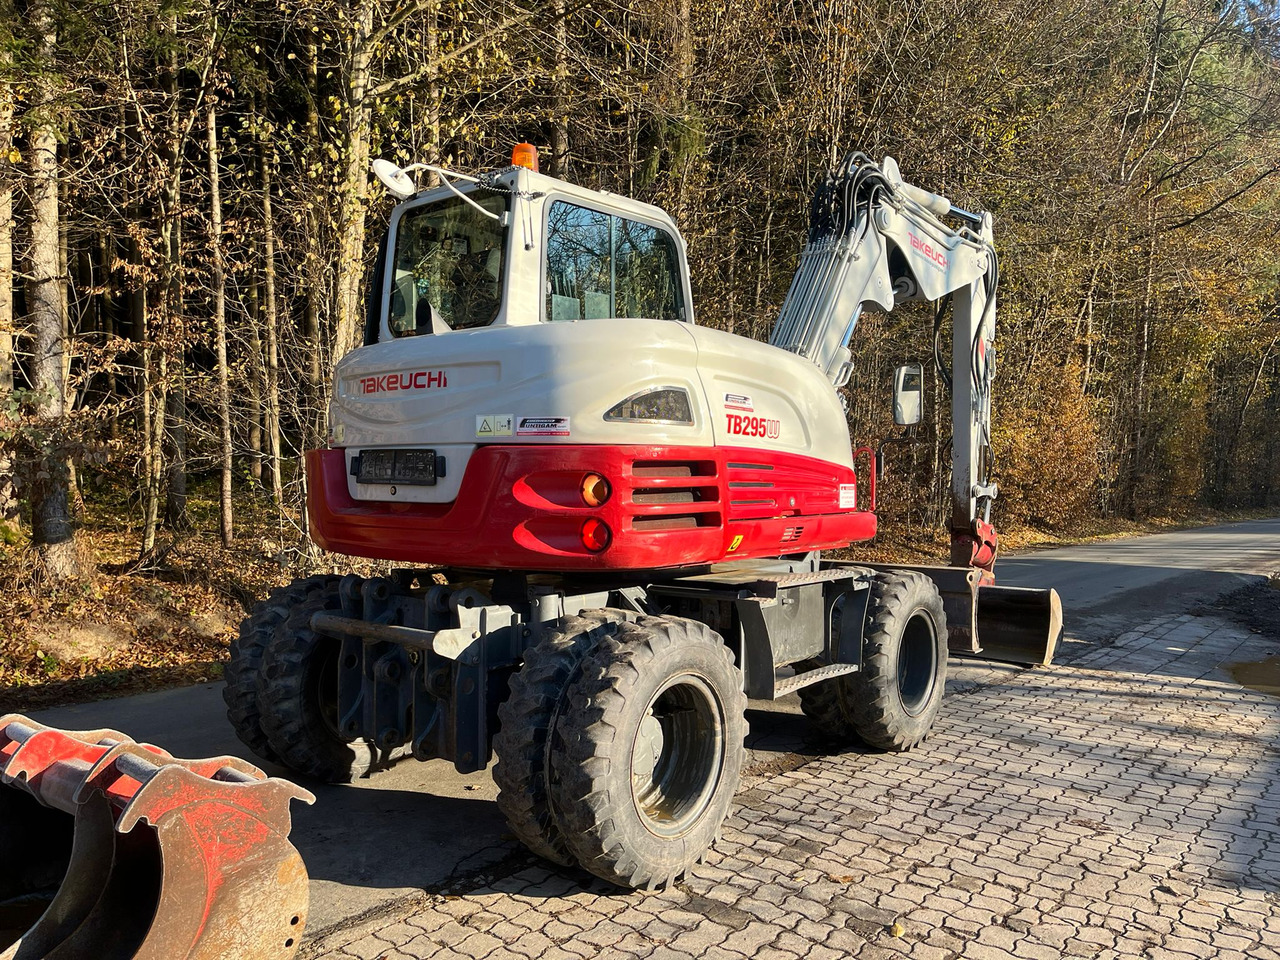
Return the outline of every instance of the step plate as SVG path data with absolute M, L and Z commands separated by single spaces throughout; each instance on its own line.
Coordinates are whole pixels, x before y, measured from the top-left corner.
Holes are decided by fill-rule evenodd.
M 665 592 L 672 592 L 669 588 L 683 588 L 682 592 L 686 590 L 732 590 L 740 596 L 750 596 L 764 598 L 773 598 L 786 589 L 812 584 L 845 580 L 856 580 L 870 571 L 850 567 L 809 572 L 763 574 L 750 568 L 719 570 L 706 574 L 677 579 L 667 584 L 655 584 L 653 589 Z
M 818 682 L 858 671 L 858 666 L 850 664 L 833 664 L 796 675 L 776 683 L 774 695 L 776 699 L 802 688 Z

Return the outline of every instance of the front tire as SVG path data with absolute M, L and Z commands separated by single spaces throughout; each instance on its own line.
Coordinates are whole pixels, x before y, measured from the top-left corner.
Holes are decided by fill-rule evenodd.
M 568 849 L 585 869 L 611 882 L 628 887 L 671 885 L 713 844 L 730 809 L 743 764 L 746 727 L 742 677 L 721 637 L 702 623 L 673 617 L 643 617 L 620 628 L 616 637 L 605 637 L 587 658 L 579 678 L 568 687 L 566 706 L 554 726 L 559 748 L 552 751 L 553 809 Z
M 315 633 L 309 623 L 315 612 L 333 612 L 342 608 L 336 585 L 296 607 L 285 621 L 278 625 L 273 638 L 264 650 L 258 697 L 266 708 L 262 715 L 262 726 L 271 748 L 279 757 L 281 762 L 293 770 L 326 782 L 348 782 L 366 773 L 377 759 L 377 752 L 364 742 L 347 743 L 338 732 L 337 675 L 341 644 L 337 639 Z
M 227 707 L 227 716 L 240 740 L 258 756 L 269 762 L 278 762 L 280 758 L 271 748 L 262 726 L 262 714 L 258 691 L 263 652 L 273 639 L 277 627 L 287 619 L 294 608 L 315 596 L 336 589 L 341 578 L 336 575 L 319 575 L 296 580 L 286 586 L 273 589 L 266 600 L 256 605 L 249 616 L 241 623 L 238 638 L 232 643 L 229 660 L 224 669 L 223 699 Z
M 910 750 L 923 740 L 936 720 L 945 690 L 947 662 L 947 626 L 941 598 L 934 583 L 923 574 L 911 571 L 894 571 L 874 575 L 865 622 L 861 671 L 821 682 L 799 690 L 802 708 L 822 735 L 839 740 L 859 739 L 871 747 L 893 752 Z

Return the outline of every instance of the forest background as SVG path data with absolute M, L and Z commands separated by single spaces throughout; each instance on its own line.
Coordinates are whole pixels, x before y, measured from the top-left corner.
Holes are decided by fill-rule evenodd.
M 307 542 L 301 451 L 325 443 L 330 369 L 358 336 L 365 276 L 392 201 L 368 174 L 372 157 L 431 162 L 466 171 L 504 166 L 519 140 L 540 146 L 544 172 L 664 206 L 687 238 L 698 321 L 763 339 L 790 283 L 815 182 L 851 148 L 898 157 L 908 180 L 994 215 L 1002 278 L 995 440 L 1001 525 L 1063 531 L 1107 516 L 1134 519 L 1280 504 L 1280 7 L 1250 0 L 636 0 L 277 0 L 0 0 L 0 581 L 0 686 L 111 673 L 112 665 L 218 659 L 235 612 L 216 613 L 227 597 L 242 606 L 263 581 L 333 563 Z M 890 368 L 902 359 L 931 356 L 933 313 L 922 309 L 864 318 L 856 335 L 849 422 L 859 442 L 889 436 Z M 930 536 L 947 516 L 947 408 L 935 369 L 921 442 L 897 449 L 880 498 L 884 528 Z

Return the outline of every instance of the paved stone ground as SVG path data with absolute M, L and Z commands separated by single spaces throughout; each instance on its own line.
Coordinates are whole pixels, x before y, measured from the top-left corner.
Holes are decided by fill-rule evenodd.
M 908 755 L 846 754 L 778 763 L 774 773 L 748 779 L 714 853 L 678 888 L 659 893 L 623 893 L 577 872 L 552 870 L 515 849 L 500 866 L 305 946 L 304 956 L 363 960 L 418 958 L 510 958 L 647 957 L 656 960 L 774 960 L 895 957 L 1048 960 L 1064 956 L 1280 960 L 1280 700 L 1230 683 L 1220 664 L 1261 659 L 1280 647 L 1221 619 L 1183 616 L 1154 621 L 1104 647 L 1069 648 L 1070 665 L 1043 671 L 962 668 L 936 731 L 922 748 Z

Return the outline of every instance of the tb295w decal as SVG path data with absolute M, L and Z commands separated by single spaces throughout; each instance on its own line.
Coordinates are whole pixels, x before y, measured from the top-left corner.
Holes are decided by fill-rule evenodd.
M 729 413 L 725 415 L 727 420 L 726 429 L 728 434 L 769 439 L 776 439 L 780 437 L 780 420 L 771 419 L 754 416 L 746 416 Z

